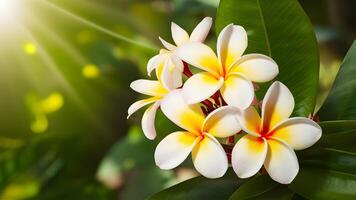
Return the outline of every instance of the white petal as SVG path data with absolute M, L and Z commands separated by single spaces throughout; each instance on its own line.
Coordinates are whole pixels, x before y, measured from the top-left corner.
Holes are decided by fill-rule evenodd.
M 176 69 L 177 67 L 177 70 L 181 71 L 181 74 L 184 70 L 184 65 L 182 60 L 180 60 L 178 56 L 174 53 L 174 54 L 171 55 L 171 59 L 173 63 L 175 66 Z
M 143 132 L 146 137 L 151 140 L 155 139 L 156 135 L 155 124 L 154 125 L 155 121 L 156 112 L 160 105 L 160 101 L 156 101 L 154 104 L 147 108 L 142 118 L 141 124 L 142 126 Z
M 293 111 L 294 107 L 294 99 L 290 91 L 285 85 L 280 82 L 276 81 L 270 87 L 266 93 L 262 105 L 262 118 L 264 130 L 264 132 L 270 131 L 275 125 L 284 120 L 289 118 Z
M 250 107 L 244 110 L 240 110 L 238 113 L 237 118 L 242 129 L 247 133 L 252 135 L 256 137 L 259 137 L 261 128 L 260 126 L 261 124 L 261 119 L 255 108 L 252 106 L 250 106 Z
M 231 24 L 225 27 L 220 33 L 218 37 L 217 44 L 217 49 L 219 60 L 222 66 L 224 66 L 225 70 L 228 71 L 233 64 L 240 58 L 245 50 L 246 50 L 248 41 L 247 40 L 247 34 L 244 28 L 240 26 Z
M 311 120 L 307 118 L 300 117 L 291 118 L 286 120 L 275 127 L 272 132 L 273 132 L 272 136 L 281 139 L 294 149 L 297 150 L 301 150 L 309 147 L 316 143 L 320 139 L 322 132 L 321 128 L 318 124 Z
M 160 142 L 156 148 L 154 155 L 156 165 L 162 169 L 171 169 L 176 167 L 184 161 L 190 153 L 196 144 L 200 139 L 187 132 L 180 131 L 172 133 L 167 136 Z
M 192 104 L 197 103 L 209 98 L 211 96 L 215 93 L 220 89 L 224 82 L 224 78 L 217 79 L 209 73 L 207 72 L 202 72 L 197 74 L 196 74 L 191 77 L 187 80 L 183 86 L 183 95 L 185 99 L 188 104 Z
M 174 51 L 176 48 L 176 46 L 175 46 L 163 39 L 164 38 L 159 37 L 159 39 L 165 48 L 166 48 L 171 51 Z
M 279 70 L 278 71 L 278 66 L 274 61 L 274 60 L 267 56 L 260 54 L 251 54 L 243 56 L 242 56 L 234 65 L 231 69 L 232 71 L 237 72 L 243 74 L 249 79 L 254 82 L 266 82 L 271 80 L 275 78 L 278 74 Z
M 162 83 L 166 89 L 171 90 L 175 89 L 181 86 L 182 86 L 182 67 L 183 63 L 182 62 L 178 63 L 179 62 L 173 63 L 172 57 L 168 57 L 170 58 L 167 58 L 163 67 L 160 79 L 161 79 Z
M 160 59 L 161 59 L 160 55 L 157 55 L 153 57 L 148 61 L 147 66 L 147 71 L 149 77 L 151 73 L 160 63 Z
M 162 112 L 173 122 L 182 128 L 198 135 L 200 134 L 202 125 L 205 117 L 201 109 L 198 104 L 189 105 L 185 102 L 183 98 L 181 88 L 176 90 L 172 91 L 162 100 L 161 107 Z
M 266 140 L 263 138 L 258 138 L 250 135 L 246 135 L 238 141 L 233 149 L 232 154 L 232 165 L 235 172 L 240 178 L 247 178 L 252 176 L 256 174 L 261 168 L 266 158 L 268 146 Z
M 205 17 L 195 28 L 192 32 L 190 37 L 190 41 L 195 42 L 204 42 L 204 41 L 208 35 L 211 28 L 212 22 L 212 18 L 210 17 Z
M 192 157 L 193 163 L 197 171 L 204 176 L 208 178 L 218 178 L 224 175 L 228 168 L 228 162 L 226 154 L 220 143 L 212 136 L 208 134 L 206 134 L 203 140 L 200 141 L 194 148 L 192 152 Z
M 216 137 L 220 137 L 223 138 L 231 136 L 237 134 L 241 129 L 236 117 L 237 115 L 237 111 L 235 107 L 229 106 L 225 106 L 217 109 L 210 113 L 206 118 L 203 125 L 203 131 L 208 133 Z
M 230 74 L 226 80 L 225 81 L 222 88 L 221 89 L 221 93 L 224 99 L 228 105 L 234 106 L 240 109 L 245 109 L 250 106 L 254 98 L 254 88 L 252 82 L 242 75 L 237 73 L 235 74 Z
M 179 26 L 173 22 L 171 24 L 171 30 L 173 39 L 177 46 L 181 45 L 186 42 L 189 41 L 189 36 L 187 32 Z
M 291 183 L 298 173 L 299 169 L 299 164 L 295 152 L 286 144 L 280 140 L 274 139 L 268 139 L 268 151 L 266 159 L 264 165 L 268 173 L 272 179 L 282 184 L 287 184 Z
M 211 48 L 201 43 L 197 42 L 189 42 L 177 48 L 176 52 L 178 56 L 179 57 L 184 61 L 190 64 L 195 67 L 199 68 L 203 70 L 211 73 L 216 76 L 219 76 L 220 70 L 220 66 L 217 58 L 215 54 Z
M 167 93 L 167 91 L 162 85 L 159 81 L 140 79 L 139 80 L 133 81 L 130 85 L 131 88 L 137 92 L 139 92 L 139 93 L 151 96 L 161 96 Z
M 137 101 L 130 106 L 128 110 L 128 114 L 127 118 L 128 118 L 135 112 L 141 108 L 158 100 L 160 98 L 153 97 L 151 98 L 145 99 Z

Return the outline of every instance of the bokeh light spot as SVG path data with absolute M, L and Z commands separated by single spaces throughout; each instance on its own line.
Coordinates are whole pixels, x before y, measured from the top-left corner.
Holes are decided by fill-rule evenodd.
M 37 53 L 37 49 L 36 45 L 31 42 L 27 42 L 24 46 L 24 50 L 26 54 L 31 55 L 33 55 Z
M 30 127 L 33 132 L 36 133 L 42 133 L 46 131 L 48 127 L 48 121 L 45 115 L 37 115 L 35 121 L 34 120 L 31 124 L 31 127 Z
M 82 75 L 86 78 L 90 79 L 94 79 L 98 77 L 100 74 L 100 72 L 96 65 L 91 64 L 87 64 L 89 65 L 85 65 L 82 70 Z
M 61 94 L 57 92 L 55 92 L 51 94 L 45 99 L 41 102 L 41 106 L 43 111 L 47 114 L 52 113 L 58 110 L 62 107 L 64 102 Z

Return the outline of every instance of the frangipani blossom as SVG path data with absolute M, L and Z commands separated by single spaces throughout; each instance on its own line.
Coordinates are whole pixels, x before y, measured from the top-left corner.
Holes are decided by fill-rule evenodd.
M 243 130 L 248 133 L 239 140 L 232 151 L 232 166 L 237 175 L 241 178 L 246 178 L 252 176 L 258 172 L 263 165 L 272 179 L 280 183 L 285 184 L 290 184 L 297 174 L 299 169 L 298 161 L 294 150 L 299 150 L 307 148 L 316 143 L 321 137 L 322 131 L 319 125 L 308 118 L 300 117 L 289 118 L 294 108 L 294 100 L 292 95 L 286 86 L 279 82 L 274 82 L 268 90 L 263 100 L 262 109 L 262 119 L 253 106 L 243 111 L 239 112 L 238 119 Z
M 221 107 L 212 112 L 206 118 L 198 104 L 190 105 L 186 104 L 183 98 L 181 89 L 177 89 L 168 94 L 161 104 L 161 109 L 166 116 L 173 122 L 187 131 L 178 131 L 170 134 L 163 139 L 158 145 L 154 155 L 156 164 L 162 169 L 171 169 L 176 167 L 184 161 L 192 151 L 192 159 L 196 170 L 204 176 L 210 178 L 217 178 L 224 175 L 228 167 L 228 160 L 224 149 L 215 137 L 225 138 L 235 134 L 241 130 L 237 122 L 235 108 L 230 106 Z
M 194 75 L 187 80 L 183 87 L 183 94 L 188 104 L 192 104 L 200 102 L 210 97 L 219 90 L 226 102 L 230 105 L 235 106 L 241 109 L 246 109 L 252 102 L 254 98 L 254 88 L 252 82 L 266 82 L 272 80 L 278 73 L 278 65 L 270 58 L 260 54 L 251 54 L 242 56 L 247 47 L 247 33 L 243 27 L 231 24 L 224 28 L 218 36 L 217 47 L 218 57 L 210 47 L 198 42 L 191 42 L 183 45 L 177 49 L 177 55 L 184 61 L 205 71 Z
M 160 81 L 152 80 L 147 80 L 141 79 L 135 81 L 131 83 L 130 87 L 137 92 L 147 95 L 152 97 L 146 99 L 140 100 L 134 103 L 129 107 L 128 112 L 128 118 L 135 112 L 141 108 L 150 104 L 153 104 L 147 108 L 143 115 L 141 123 L 142 127 L 144 133 L 147 138 L 153 140 L 156 136 L 156 132 L 154 124 L 156 112 L 160 105 L 163 98 L 169 93 L 169 89 L 165 88 Z
M 159 37 L 163 45 L 167 49 L 162 49 L 159 54 L 151 58 L 148 63 L 147 66 L 148 75 L 150 75 L 153 70 L 160 71 L 157 75 L 157 78 L 162 80 L 162 82 L 165 86 L 167 88 L 173 89 L 182 86 L 182 74 L 184 67 L 183 62 L 177 57 L 176 52 L 177 47 L 188 42 L 204 42 L 210 30 L 212 23 L 212 18 L 206 16 L 195 28 L 190 36 L 186 31 L 176 24 L 172 22 L 171 27 L 172 37 L 176 45 L 171 44 Z

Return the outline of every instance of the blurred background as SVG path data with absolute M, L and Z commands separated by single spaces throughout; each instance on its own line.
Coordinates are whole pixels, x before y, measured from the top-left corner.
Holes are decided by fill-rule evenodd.
M 131 103 L 141 98 L 129 88 L 129 83 L 138 78 L 146 78 L 146 64 L 149 58 L 156 54 L 160 47 L 158 35 L 171 42 L 170 22 L 174 21 L 190 32 L 200 20 L 207 16 L 214 17 L 219 0 L 213 0 L 74 0 L 0 0 L 0 200 L 36 199 L 143 199 L 165 188 L 196 175 L 189 161 L 174 171 L 162 171 L 154 165 L 153 152 L 158 141 L 176 128 L 159 113 L 156 120 L 156 125 L 159 135 L 156 141 L 150 141 L 144 138 L 140 126 L 142 111 L 127 120 L 127 109 Z M 321 53 L 320 88 L 317 109 L 325 98 L 334 79 L 343 57 L 356 35 L 356 2 L 352 0 L 299 0 L 313 23 L 319 44 Z M 208 43 L 215 43 L 214 29 L 208 38 Z

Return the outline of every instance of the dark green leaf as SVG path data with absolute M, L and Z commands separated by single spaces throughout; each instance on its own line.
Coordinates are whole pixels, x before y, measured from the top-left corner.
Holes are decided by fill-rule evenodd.
M 149 200 L 167 200 L 165 199 L 174 200 L 187 200 L 185 199 L 194 200 L 202 200 L 200 199 L 209 200 L 224 199 L 228 199 L 229 197 L 245 180 L 238 179 L 234 172 L 230 169 L 225 176 L 221 178 L 217 179 L 210 179 L 200 176 L 186 181 L 169 188 L 158 193 L 149 198 Z
M 356 195 L 356 177 L 355 175 L 329 170 L 310 168 L 305 167 L 301 169 L 298 175 L 295 179 L 289 186 L 293 191 L 306 198 L 316 200 L 337 200 L 341 199 L 344 200 L 348 200 L 355 199 Z
M 301 151 L 303 152 L 298 152 L 298 156 L 300 164 L 304 166 L 311 166 L 326 169 L 347 173 L 356 175 L 356 152 L 347 150 L 343 150 L 330 147 L 319 147 Z
M 290 200 L 294 198 L 294 192 L 289 189 L 288 188 L 287 186 L 283 185 L 278 185 L 278 186 L 266 192 L 254 197 L 248 198 L 248 200 Z
M 300 116 L 307 116 L 314 111 L 316 97 L 318 85 L 319 61 L 318 47 L 312 25 L 297 0 L 252 0 L 248 1 L 244 0 L 221 0 L 218 10 L 216 20 L 216 28 L 217 32 L 221 31 L 223 27 L 231 23 L 241 25 L 246 29 L 249 34 L 249 45 L 247 51 L 250 52 L 266 54 L 270 56 L 276 61 L 279 66 L 280 72 L 276 79 L 287 85 L 291 91 L 295 99 L 296 105 L 294 114 Z
M 323 135 L 328 134 L 340 133 L 342 132 L 349 131 L 353 129 L 356 129 L 356 120 L 342 120 L 338 121 L 328 121 L 320 122 L 319 125 L 321 126 L 323 133 Z
M 356 41 L 355 41 L 346 55 L 342 64 L 339 72 L 336 78 L 333 86 L 325 102 L 319 111 L 318 114 L 321 120 L 335 120 L 356 119 L 356 106 L 355 102 L 356 94 Z
M 249 180 L 241 186 L 234 192 L 230 198 L 230 200 L 239 200 L 248 199 L 254 197 L 261 196 L 277 187 L 279 183 L 274 182 L 268 175 L 259 175 L 261 176 L 256 176 Z
M 317 144 L 317 145 L 327 147 L 331 147 L 339 149 L 346 149 L 344 148 L 350 149 L 356 142 L 356 129 L 352 129 L 352 130 L 340 132 L 338 132 L 335 134 L 327 134 L 323 136 Z

